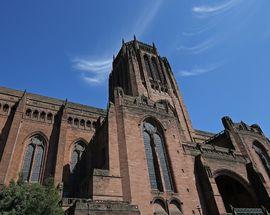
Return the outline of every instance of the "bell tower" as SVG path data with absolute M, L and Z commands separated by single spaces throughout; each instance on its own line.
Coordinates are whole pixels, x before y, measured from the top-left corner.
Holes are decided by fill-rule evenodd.
M 160 56 L 154 43 L 150 45 L 138 41 L 134 35 L 134 40 L 127 42 L 122 41 L 122 46 L 118 54 L 113 60 L 113 68 L 109 78 L 109 101 L 114 103 L 114 90 L 119 87 L 122 88 L 125 95 L 137 97 L 142 95 L 154 102 L 167 102 L 174 108 L 179 121 L 181 132 L 185 138 L 186 141 L 193 141 L 193 131 L 190 119 L 179 90 L 168 60 L 164 57 Z

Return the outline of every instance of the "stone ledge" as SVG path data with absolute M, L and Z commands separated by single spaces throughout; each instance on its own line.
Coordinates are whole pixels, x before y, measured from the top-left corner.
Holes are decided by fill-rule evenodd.
M 138 215 L 141 213 L 140 212 L 137 205 L 132 205 L 128 202 L 120 201 L 99 200 L 83 199 L 72 199 L 74 203 L 69 205 L 69 209 L 66 212 L 66 214 L 78 215 L 95 214 L 117 214 L 134 215 Z M 63 199 L 63 202 L 67 202 L 70 200 L 68 199 Z

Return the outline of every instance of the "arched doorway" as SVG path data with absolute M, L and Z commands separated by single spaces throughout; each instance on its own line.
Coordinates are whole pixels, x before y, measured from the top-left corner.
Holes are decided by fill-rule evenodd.
M 231 212 L 231 210 L 230 205 L 234 207 L 235 208 L 253 208 L 258 207 L 257 201 L 245 185 L 244 185 L 238 180 L 237 180 L 233 177 L 226 175 L 218 175 L 215 179 L 218 189 L 223 201 L 225 208 L 227 212 Z

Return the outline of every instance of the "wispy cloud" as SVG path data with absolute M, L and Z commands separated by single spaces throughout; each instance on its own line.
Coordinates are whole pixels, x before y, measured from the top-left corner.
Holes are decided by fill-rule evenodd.
M 204 28 L 192 31 L 188 31 L 182 32 L 182 35 L 185 36 L 196 36 L 205 32 L 211 29 L 213 27 L 204 27 Z
M 141 36 L 146 30 L 148 27 L 152 22 L 158 13 L 164 0 L 154 0 L 150 5 L 149 3 L 149 7 L 145 8 L 144 12 L 140 15 L 140 17 L 136 23 L 134 27 L 134 29 L 135 29 L 133 33 L 135 32 L 137 36 Z
M 81 72 L 82 74 L 83 79 L 87 82 L 91 84 L 100 84 L 105 81 L 109 73 L 111 68 L 112 60 L 110 59 L 97 60 L 80 58 L 76 58 L 72 60 L 73 64 L 73 69 L 74 69 Z
M 242 2 L 242 0 L 222 0 L 224 1 L 219 1 L 219 3 L 211 4 L 212 5 L 208 4 L 198 6 L 194 6 L 192 9 L 192 12 L 197 15 L 203 17 L 211 15 L 216 15 L 227 11 L 238 5 L 238 4 Z
M 193 68 L 185 70 L 180 70 L 177 74 L 177 75 L 185 77 L 201 75 L 206 73 L 214 71 L 219 68 L 222 64 L 223 63 L 217 63 L 215 64 L 210 65 L 203 67 L 199 67 L 197 66 Z
M 97 60 L 90 58 L 77 57 L 72 60 L 72 65 L 73 69 L 78 71 L 81 72 L 81 73 L 83 80 L 87 82 L 92 85 L 93 84 L 103 84 L 109 75 L 111 68 L 112 63 L 112 59 L 106 59 L 102 58 Z M 157 15 L 159 11 L 164 0 L 153 0 L 149 2 L 149 7 L 144 8 L 144 9 L 138 20 L 133 27 L 131 33 L 130 31 L 125 34 L 126 36 L 131 37 L 134 33 L 138 36 L 141 36 L 147 29 Z M 115 50 L 111 51 L 106 50 L 106 53 L 110 52 L 112 56 L 112 54 Z
M 192 46 L 188 46 L 182 45 L 176 48 L 176 50 L 181 51 L 187 52 L 191 54 L 199 54 L 207 50 L 212 47 L 219 42 L 219 39 L 214 38 L 210 38 L 210 39 L 204 41 L 198 44 Z
M 175 49 L 179 51 L 183 51 L 188 54 L 201 54 L 205 52 L 224 41 L 233 34 L 236 33 L 236 30 L 230 32 L 223 30 L 226 29 L 221 27 L 226 24 L 225 20 L 232 19 L 234 16 L 236 21 L 239 21 L 240 12 L 247 11 L 243 6 L 248 6 L 251 1 L 245 3 L 248 3 L 239 7 L 243 0 L 217 0 L 216 3 L 208 4 L 206 3 L 202 5 L 194 6 L 191 9 L 196 18 L 205 18 L 213 15 L 217 15 L 211 19 L 202 19 L 200 20 L 196 19 L 196 24 L 200 22 L 200 28 L 195 29 L 191 31 L 182 32 L 182 36 L 186 37 L 190 37 L 188 44 L 182 44 Z M 226 17 L 224 13 L 233 9 L 234 8 L 238 8 L 237 13 L 226 14 Z M 242 25 L 238 24 L 238 30 L 242 26 L 244 22 L 243 18 L 240 18 Z

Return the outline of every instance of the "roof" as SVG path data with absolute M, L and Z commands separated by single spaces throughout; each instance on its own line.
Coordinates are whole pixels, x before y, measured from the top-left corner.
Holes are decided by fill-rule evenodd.
M 94 107 L 86 105 L 73 102 L 71 102 L 55 98 L 45 96 L 27 92 L 26 94 L 27 98 L 31 99 L 32 100 L 39 101 L 51 104 L 60 106 L 66 103 L 68 107 L 74 109 L 78 109 L 92 112 L 102 114 L 106 114 L 106 110 L 104 109 Z M 24 91 L 17 90 L 4 87 L 1 87 L 0 85 L 0 94 L 8 95 L 10 96 L 14 96 L 18 98 L 20 98 L 23 96 L 24 92 Z

